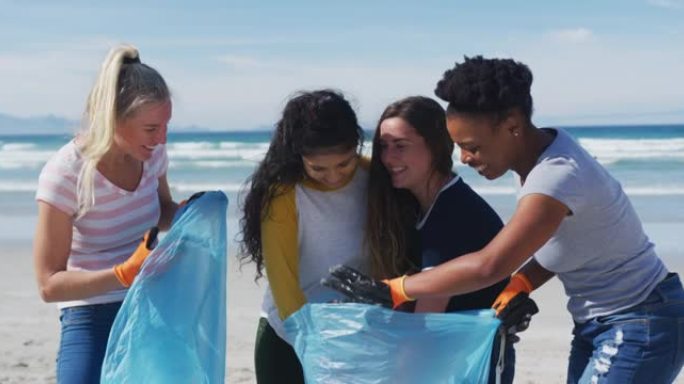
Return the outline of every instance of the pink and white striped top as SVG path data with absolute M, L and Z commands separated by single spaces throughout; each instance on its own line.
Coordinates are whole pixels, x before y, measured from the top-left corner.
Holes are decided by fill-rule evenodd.
M 77 202 L 77 181 L 83 162 L 82 158 L 73 140 L 58 151 L 46 164 L 42 170 L 39 179 L 36 200 L 45 202 L 74 217 L 71 249 L 67 264 L 67 270 L 99 270 L 111 268 L 127 259 L 137 247 L 146 231 L 157 224 L 160 217 L 160 207 L 157 190 L 159 178 L 165 174 L 168 166 L 168 159 L 165 147 L 161 144 L 154 150 L 152 157 L 143 163 L 143 173 L 138 187 L 133 191 L 127 191 L 116 186 L 97 171 L 94 178 L 95 184 L 95 205 L 84 215 L 76 220 Z M 58 303 L 59 308 L 122 301 L 126 293 L 126 288 L 81 300 Z

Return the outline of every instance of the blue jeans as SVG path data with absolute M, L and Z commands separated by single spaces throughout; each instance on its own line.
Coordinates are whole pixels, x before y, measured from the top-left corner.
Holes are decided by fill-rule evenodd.
M 66 384 L 99 383 L 101 367 L 104 356 L 111 327 L 122 302 L 111 303 L 71 307 L 62 309 L 60 318 L 61 326 L 61 337 L 57 360 L 57 382 Z
M 569 362 L 567 383 L 643 383 L 656 384 L 673 382 L 684 363 L 684 290 L 677 274 L 671 272 L 642 303 L 621 312 L 605 316 L 601 316 L 583 323 L 575 323 L 574 334 Z
M 516 352 L 514 346 L 514 341 L 518 338 L 514 336 L 505 337 L 506 342 L 504 349 L 503 370 L 501 374 L 500 381 L 501 384 L 512 384 L 513 382 L 515 372 Z M 503 338 L 498 334 L 496 335 L 490 364 L 490 371 L 488 384 L 496 384 L 496 368 L 500 352 L 500 344 Z

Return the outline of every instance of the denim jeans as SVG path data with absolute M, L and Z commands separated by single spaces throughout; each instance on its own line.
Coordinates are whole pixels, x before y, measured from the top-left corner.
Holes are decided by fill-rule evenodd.
M 496 334 L 490 365 L 488 384 L 493 384 L 497 383 L 497 365 L 500 353 L 501 341 L 505 339 L 506 341 L 504 348 L 503 363 L 502 370 L 499 382 L 501 384 L 512 384 L 513 382 L 515 372 L 516 352 L 513 344 L 519 339 L 514 336 L 505 337 L 498 333 Z
M 677 274 L 671 273 L 659 283 L 646 300 L 635 306 L 621 312 L 605 316 L 601 316 L 583 323 L 575 323 L 574 334 L 569 362 L 567 383 L 617 383 L 621 384 L 636 383 L 656 384 L 673 382 L 684 363 L 684 290 Z
M 122 302 L 111 303 L 71 307 L 62 309 L 60 318 L 61 326 L 61 337 L 57 360 L 57 382 L 66 384 L 99 383 L 101 367 L 104 356 L 111 327 Z

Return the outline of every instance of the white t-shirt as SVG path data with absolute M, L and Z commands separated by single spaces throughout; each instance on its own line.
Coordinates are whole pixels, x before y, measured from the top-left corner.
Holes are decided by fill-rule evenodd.
M 596 317 L 611 314 L 638 304 L 646 298 L 667 273 L 665 266 L 655 253 L 654 246 L 644 232 L 640 220 L 620 184 L 587 152 L 562 129 L 553 129 L 557 133 L 554 140 L 542 154 L 519 191 L 518 200 L 529 194 L 542 194 L 552 197 L 567 206 L 571 212 L 563 221 L 556 232 L 536 254 L 535 259 L 545 268 L 556 273 L 563 284 L 569 299 L 567 307 L 576 322 L 584 322 Z
M 283 239 L 283 247 L 296 246 L 295 254 L 289 254 L 297 259 L 287 264 L 296 269 L 295 274 L 298 278 L 298 288 L 304 293 L 306 302 L 315 303 L 322 303 L 344 298 L 342 294 L 320 284 L 321 279 L 328 276 L 330 267 L 341 264 L 364 270 L 367 255 L 364 250 L 363 241 L 366 223 L 368 171 L 359 165 L 348 184 L 336 190 L 324 191 L 311 188 L 299 183 L 280 199 L 280 203 L 287 202 L 293 208 L 283 220 L 290 227 L 296 227 L 295 239 Z M 271 290 L 273 285 L 269 283 L 265 293 L 262 308 L 262 317 L 266 317 L 270 325 L 282 339 L 289 341 Z M 278 276 L 269 276 L 269 280 L 273 283 Z M 279 274 L 288 274 L 288 271 L 280 270 Z

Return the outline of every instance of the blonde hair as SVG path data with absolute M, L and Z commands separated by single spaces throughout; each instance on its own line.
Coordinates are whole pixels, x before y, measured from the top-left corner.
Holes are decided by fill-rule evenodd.
M 154 69 L 140 62 L 138 49 L 131 45 L 119 45 L 110 50 L 101 67 L 94 85 L 89 94 L 83 117 L 82 130 L 78 139 L 79 150 L 83 158 L 83 165 L 77 182 L 77 217 L 81 217 L 95 204 L 95 195 L 94 176 L 98 163 L 113 145 L 117 123 L 135 114 L 141 106 L 150 103 L 164 102 L 170 99 L 170 93 L 162 76 Z

